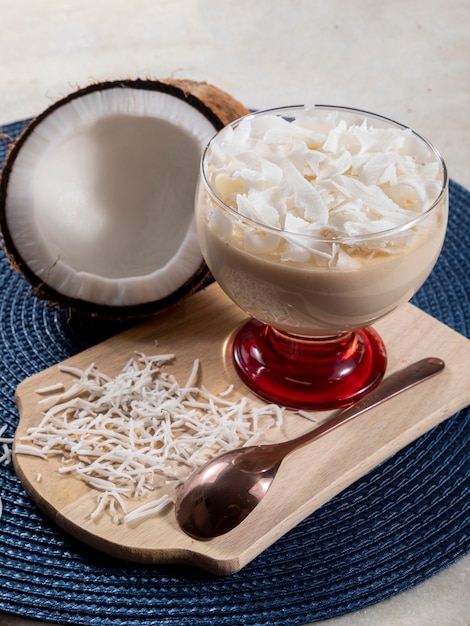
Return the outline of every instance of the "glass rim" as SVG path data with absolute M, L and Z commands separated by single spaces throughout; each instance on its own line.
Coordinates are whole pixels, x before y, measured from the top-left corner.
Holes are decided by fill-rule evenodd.
M 311 241 L 351 244 L 358 244 L 382 237 L 390 237 L 414 227 L 427 218 L 442 202 L 447 192 L 449 179 L 447 167 L 443 157 L 437 147 L 423 136 L 412 128 L 385 116 L 357 108 L 337 105 L 317 104 L 308 105 L 302 104 L 297 104 L 257 110 L 247 114 L 235 120 L 221 129 L 210 139 L 203 152 L 200 162 L 200 174 L 206 190 L 214 201 L 239 220 L 256 229 L 262 229 L 270 233 L 280 236 L 294 236 L 298 238 L 305 238 Z M 404 223 L 394 227 L 376 232 L 357 235 L 350 235 L 344 232 L 326 236 L 316 233 L 298 233 L 281 228 L 277 228 L 243 215 L 237 210 L 223 201 L 213 189 L 206 175 L 206 168 L 207 156 L 212 144 L 218 136 L 228 128 L 234 128 L 244 120 L 270 114 L 277 115 L 295 111 L 317 109 L 325 111 L 337 111 L 379 120 L 384 123 L 409 131 L 427 147 L 434 156 L 442 169 L 442 180 L 439 194 L 426 210 Z

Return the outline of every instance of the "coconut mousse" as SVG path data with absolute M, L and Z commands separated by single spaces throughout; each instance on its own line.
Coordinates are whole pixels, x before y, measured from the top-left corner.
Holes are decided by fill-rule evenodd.
M 219 284 L 237 305 L 258 320 L 286 332 L 307 336 L 323 336 L 369 325 L 410 299 L 425 281 L 434 266 L 443 244 L 447 221 L 447 174 L 442 160 L 431 144 L 409 129 L 380 116 L 344 108 L 315 106 L 273 110 L 243 118 L 222 130 L 210 143 L 203 158 L 202 177 L 205 182 L 198 187 L 196 215 L 199 239 L 204 257 Z

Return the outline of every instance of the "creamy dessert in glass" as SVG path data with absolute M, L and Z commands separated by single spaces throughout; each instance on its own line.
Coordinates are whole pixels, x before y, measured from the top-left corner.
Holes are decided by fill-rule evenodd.
M 445 163 L 436 149 L 424 138 L 401 124 L 368 112 L 334 106 L 297 106 L 263 111 L 246 116 L 220 131 L 211 141 L 203 154 L 196 198 L 196 220 L 202 253 L 220 287 L 252 318 L 238 331 L 230 347 L 237 372 L 250 389 L 264 398 L 293 408 L 326 409 L 352 404 L 379 383 L 386 369 L 386 350 L 380 337 L 370 325 L 411 298 L 433 270 L 445 237 L 448 207 L 448 181 Z

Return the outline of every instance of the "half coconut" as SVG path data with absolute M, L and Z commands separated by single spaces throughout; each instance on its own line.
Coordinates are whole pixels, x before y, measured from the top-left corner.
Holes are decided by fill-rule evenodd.
M 194 196 L 201 155 L 207 143 L 219 129 L 248 112 L 243 105 L 224 92 L 209 84 L 182 80 L 125 80 L 94 84 L 75 92 L 54 104 L 32 121 L 11 149 L 5 164 L 0 185 L 0 222 L 6 251 L 13 265 L 23 273 L 39 295 L 59 305 L 105 318 L 121 319 L 148 315 L 167 308 L 198 288 L 209 274 L 199 247 L 194 221 Z

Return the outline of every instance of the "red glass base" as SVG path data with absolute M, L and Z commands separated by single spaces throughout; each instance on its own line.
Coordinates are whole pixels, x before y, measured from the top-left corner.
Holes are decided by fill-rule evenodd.
M 293 409 L 324 410 L 347 406 L 355 402 L 378 385 L 384 374 L 387 362 L 386 351 L 380 336 L 370 327 L 327 338 L 307 338 L 285 333 L 252 319 L 239 330 L 231 345 L 232 356 L 237 372 L 244 383 L 255 393 L 264 399 Z

